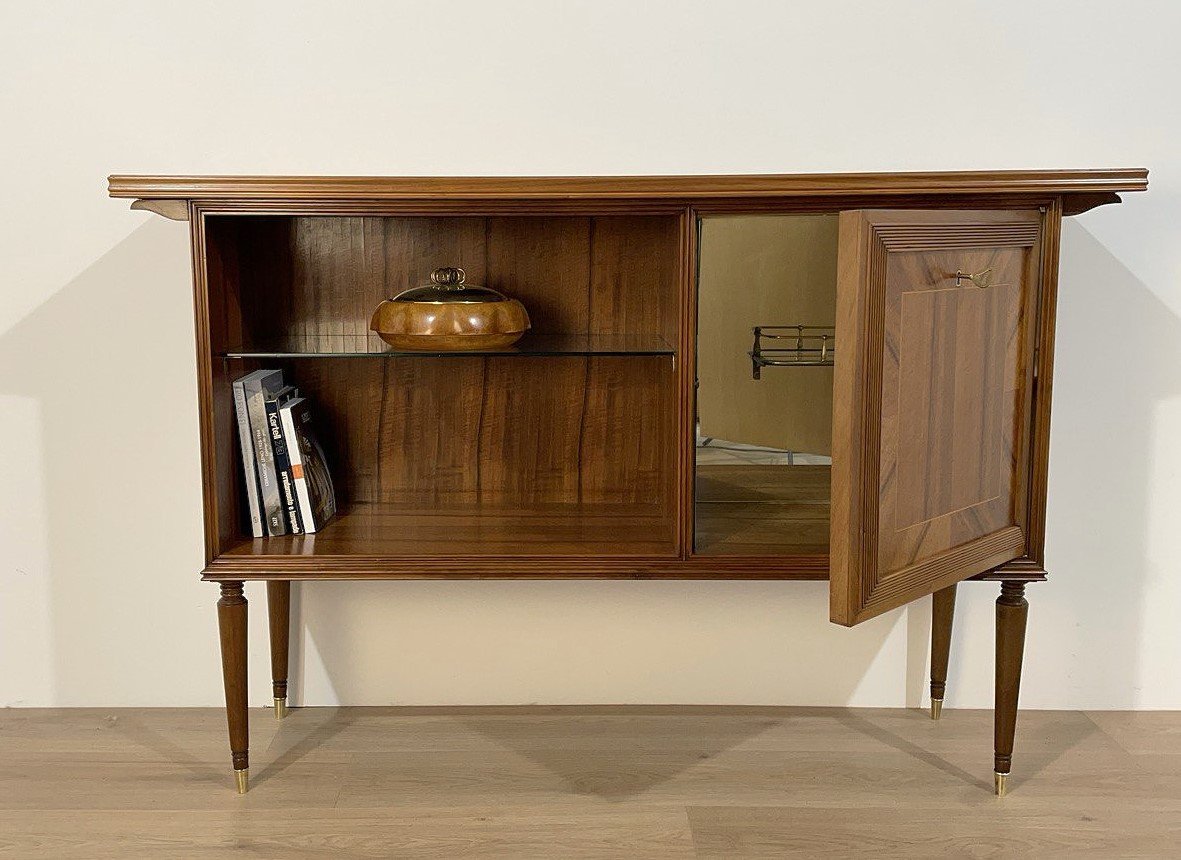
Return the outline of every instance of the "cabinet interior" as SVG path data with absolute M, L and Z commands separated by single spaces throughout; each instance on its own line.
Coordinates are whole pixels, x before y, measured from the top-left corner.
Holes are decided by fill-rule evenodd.
M 829 526 L 833 380 L 831 328 L 835 325 L 838 219 L 836 214 L 704 217 L 699 224 L 696 366 L 697 371 L 694 525 L 694 551 L 700 555 L 823 555 L 829 552 Z M 804 330 L 772 328 L 781 338 L 760 341 L 776 363 L 754 372 L 754 328 L 805 326 Z
M 424 556 L 502 555 L 678 555 L 678 451 L 693 442 L 679 437 L 677 357 L 680 325 L 681 217 L 674 215 L 503 217 L 356 217 L 223 215 L 206 218 L 205 251 L 212 356 L 220 554 Z M 704 217 L 698 222 L 693 553 L 702 556 L 827 555 L 829 542 L 832 366 L 765 366 L 756 380 L 752 368 L 752 330 L 757 326 L 834 325 L 838 217 L 833 214 Z M 313 402 L 338 496 L 339 515 L 317 534 L 250 540 L 231 391 L 232 380 L 258 367 L 276 367 Z M 379 302 L 426 280 L 441 265 L 461 265 L 472 283 L 488 285 L 525 303 L 533 329 L 513 350 L 476 355 L 395 353 L 369 332 L 369 318 Z
M 681 223 L 679 215 L 511 217 L 297 217 L 210 215 L 205 222 L 205 254 L 216 445 L 217 541 L 221 555 L 343 554 L 381 556 L 544 555 L 673 555 L 677 553 L 677 347 L 680 324 Z M 249 539 L 232 402 L 231 381 L 257 367 L 276 367 L 312 401 L 336 487 L 340 514 L 315 535 Z M 518 348 L 495 354 L 395 354 L 368 332 L 370 315 L 380 301 L 421 283 L 439 266 L 462 266 L 470 283 L 487 285 L 524 302 L 533 326 Z

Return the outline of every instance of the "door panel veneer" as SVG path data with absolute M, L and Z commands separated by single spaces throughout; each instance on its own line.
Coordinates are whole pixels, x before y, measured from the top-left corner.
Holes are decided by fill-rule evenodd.
M 1020 556 L 1025 549 L 1030 427 L 1033 381 L 1033 316 L 1040 266 L 1040 214 L 1035 211 L 879 211 L 841 213 L 837 340 L 840 345 L 835 372 L 832 547 L 832 618 L 851 625 Z

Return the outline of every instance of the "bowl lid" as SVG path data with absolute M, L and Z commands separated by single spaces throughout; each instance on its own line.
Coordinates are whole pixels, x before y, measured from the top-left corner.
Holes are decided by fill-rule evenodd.
M 465 284 L 466 272 L 460 267 L 441 267 L 432 271 L 430 284 L 408 289 L 392 298 L 392 302 L 439 303 L 486 303 L 508 301 L 507 297 L 491 288 Z

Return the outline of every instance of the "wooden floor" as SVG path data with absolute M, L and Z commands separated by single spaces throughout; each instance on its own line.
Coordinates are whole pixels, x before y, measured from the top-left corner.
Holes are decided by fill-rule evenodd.
M 920 711 L 753 708 L 578 708 L 500 709 L 303 709 L 277 724 L 270 711 L 252 710 L 252 789 L 245 797 L 233 793 L 222 711 L 210 709 L 0 710 L 0 856 L 65 858 L 560 857 L 1142 857 L 1181 857 L 1181 713 L 1021 712 L 1011 795 L 999 800 L 991 792 L 991 713 L 949 710 L 937 724 Z

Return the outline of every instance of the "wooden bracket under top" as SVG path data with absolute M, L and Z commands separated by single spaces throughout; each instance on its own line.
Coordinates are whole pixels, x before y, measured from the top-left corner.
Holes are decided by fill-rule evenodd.
M 189 201 L 184 199 L 136 199 L 131 204 L 130 208 L 134 210 L 141 210 L 150 211 L 172 220 L 189 221 Z

